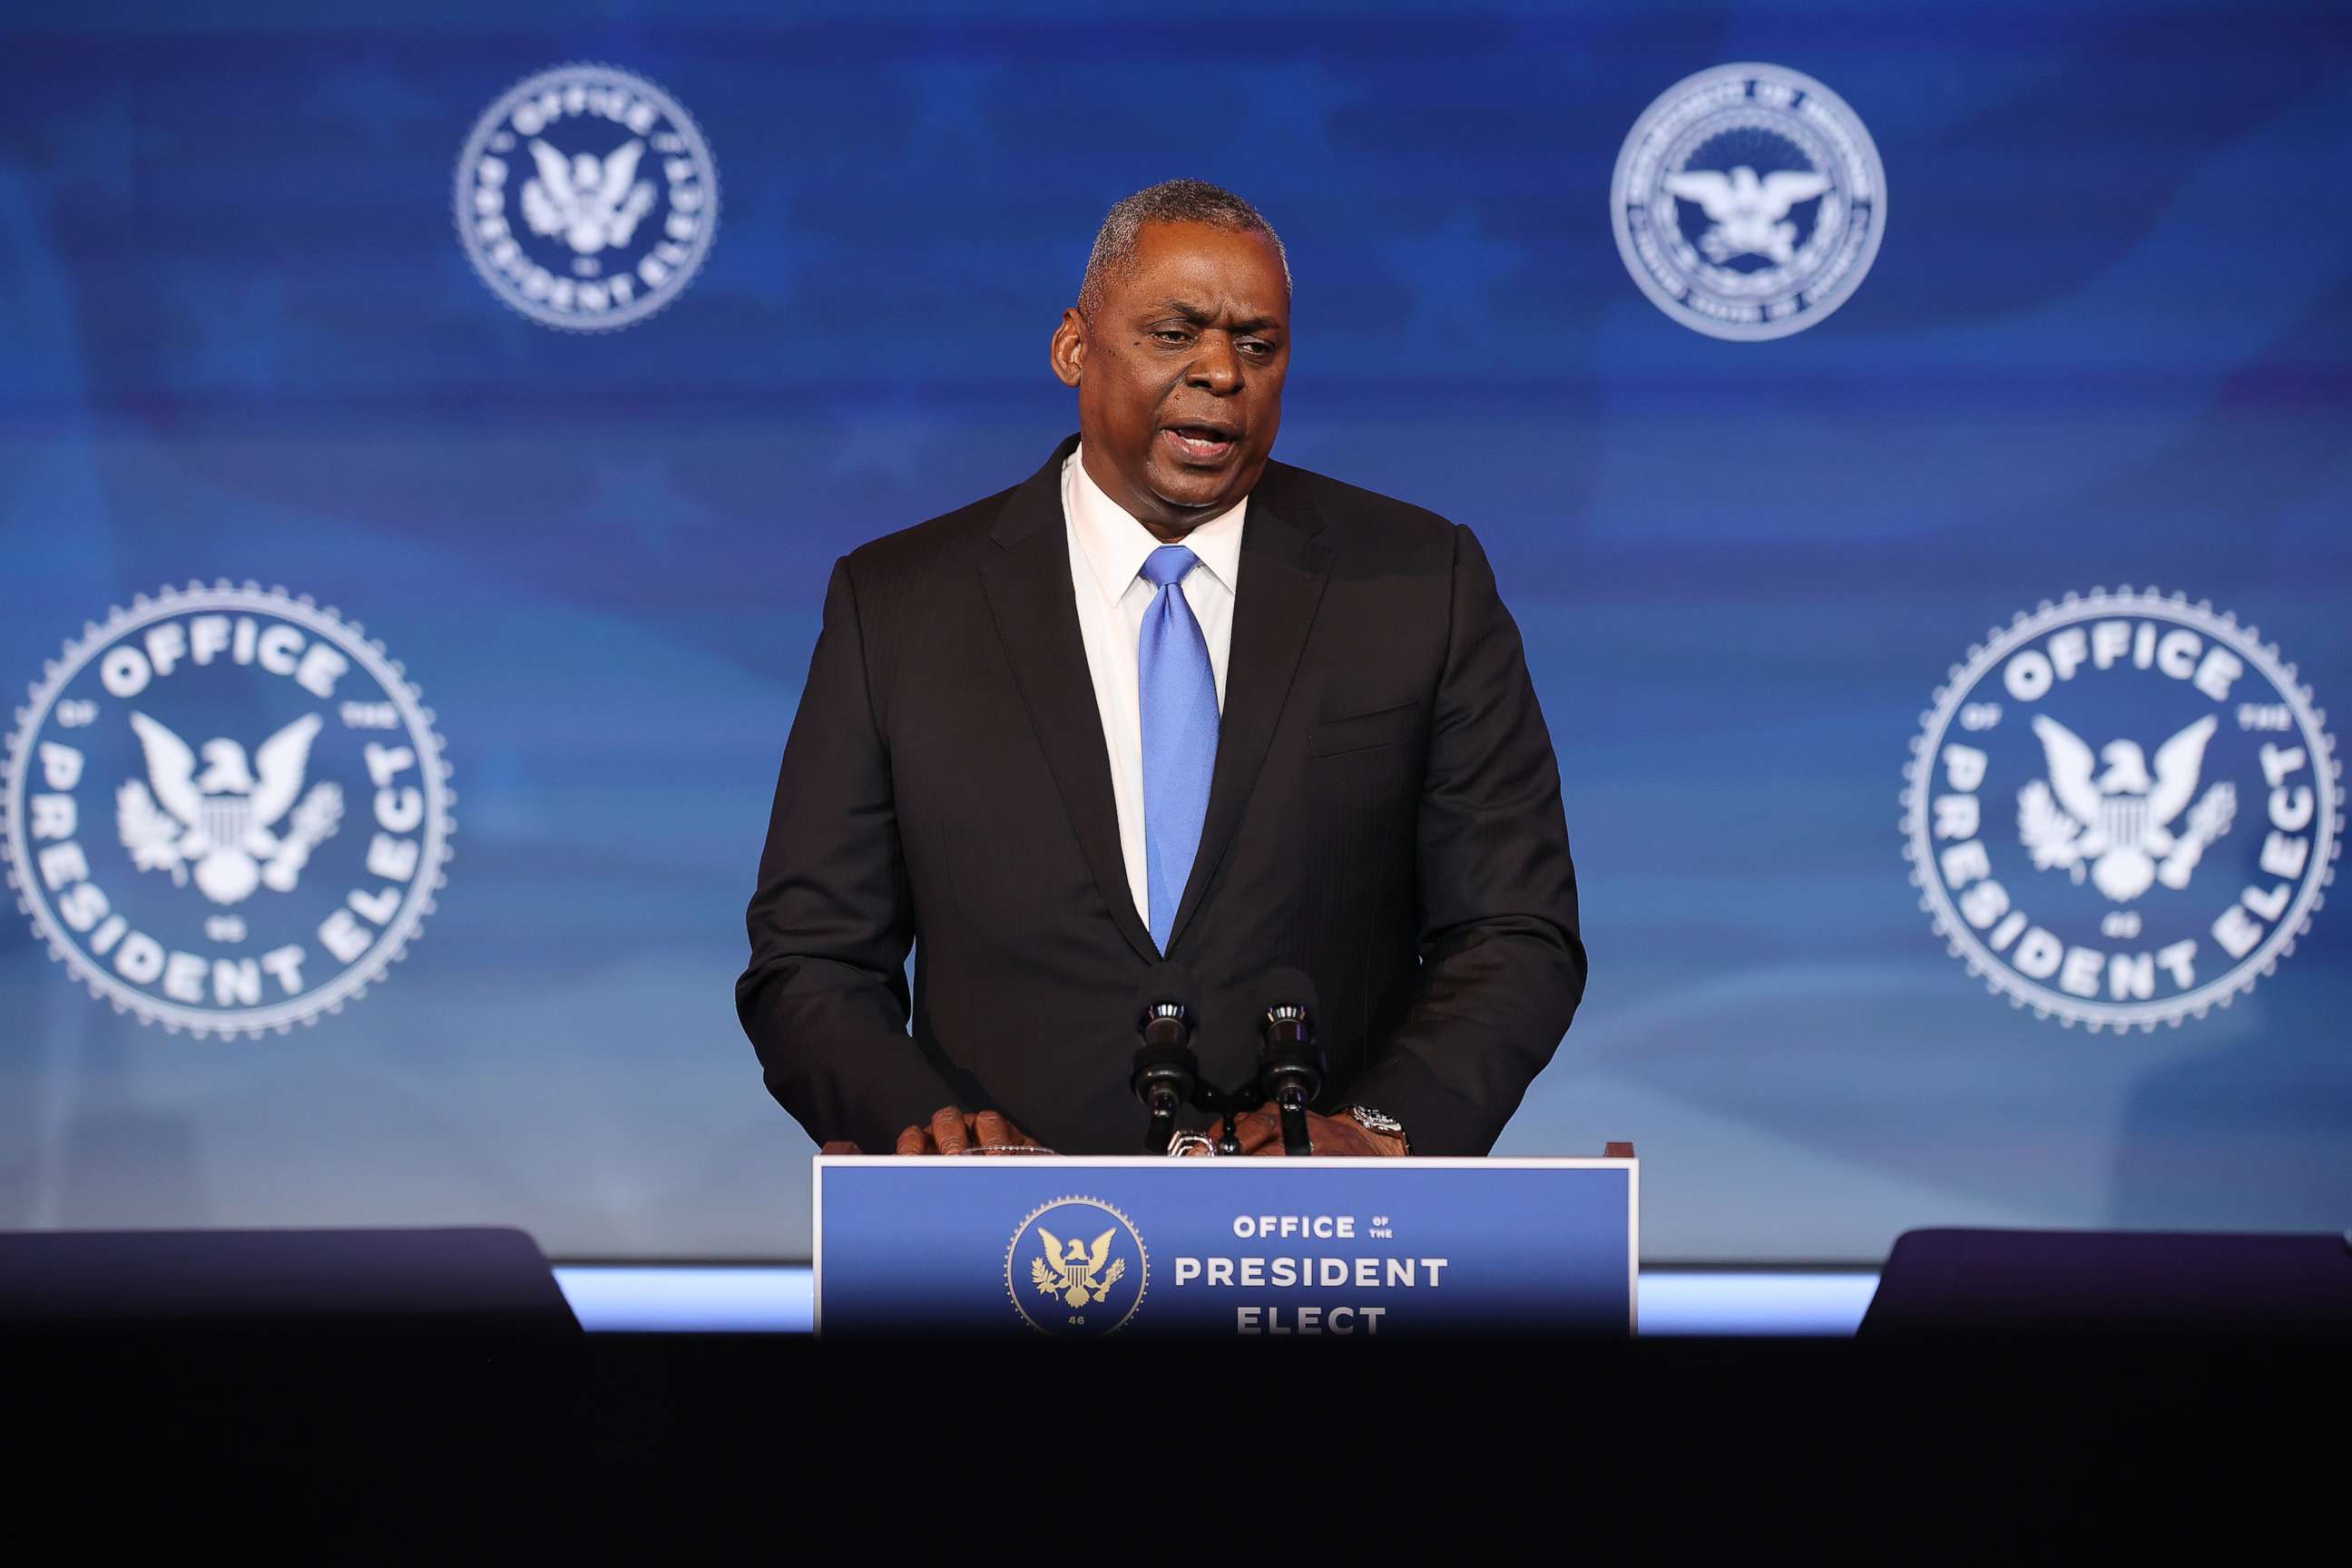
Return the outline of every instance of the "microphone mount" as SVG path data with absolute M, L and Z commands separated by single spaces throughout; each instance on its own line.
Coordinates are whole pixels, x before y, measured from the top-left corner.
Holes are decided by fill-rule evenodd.
M 1235 1123 L 1241 1115 L 1272 1102 L 1278 1111 L 1286 1156 L 1304 1157 L 1312 1153 L 1307 1110 L 1322 1091 L 1328 1063 L 1315 1034 L 1316 991 L 1312 980 L 1296 969 L 1276 970 L 1259 994 L 1272 998 L 1263 1016 L 1259 1069 L 1249 1080 L 1228 1090 L 1204 1079 L 1196 1051 L 1197 1020 L 1183 998 L 1193 994 L 1189 973 L 1173 963 L 1154 967 L 1137 994 L 1138 1048 L 1133 1058 L 1129 1087 L 1150 1113 L 1143 1152 L 1164 1156 L 1174 1143 L 1176 1115 L 1187 1106 L 1222 1118 L 1223 1130 L 1214 1147 L 1220 1155 L 1235 1156 L 1243 1152 Z
M 1265 1094 L 1276 1106 L 1280 1121 L 1286 1157 L 1305 1157 L 1313 1152 L 1306 1111 L 1320 1093 L 1327 1069 L 1326 1059 L 1315 1036 L 1311 984 L 1292 973 L 1276 977 L 1292 982 L 1277 993 L 1286 998 L 1270 1005 L 1265 1013 L 1259 1079 Z
M 1166 998 L 1145 1003 L 1137 1024 L 1141 1041 L 1134 1058 L 1129 1088 L 1146 1106 L 1150 1118 L 1142 1151 L 1148 1154 L 1166 1154 L 1175 1134 L 1175 1117 L 1180 1110 L 1195 1100 L 1200 1087 L 1199 1063 L 1192 1046 L 1193 1029 L 1188 1010 L 1182 1002 Z

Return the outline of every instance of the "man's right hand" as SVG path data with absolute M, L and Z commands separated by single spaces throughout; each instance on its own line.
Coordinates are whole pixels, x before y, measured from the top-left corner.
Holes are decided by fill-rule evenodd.
M 974 1148 L 1042 1148 L 996 1110 L 967 1112 L 950 1105 L 934 1113 L 929 1124 L 909 1126 L 898 1135 L 894 1152 L 899 1156 L 965 1153 Z

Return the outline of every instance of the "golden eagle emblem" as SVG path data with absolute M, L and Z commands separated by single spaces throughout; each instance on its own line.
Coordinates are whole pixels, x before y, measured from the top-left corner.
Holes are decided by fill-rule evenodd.
M 1073 1310 L 1103 1301 L 1126 1271 L 1126 1260 L 1109 1261 L 1109 1250 L 1116 1228 L 1104 1230 L 1090 1245 L 1075 1238 L 1066 1245 L 1043 1226 L 1036 1227 L 1043 1243 L 1043 1257 L 1032 1260 L 1032 1282 L 1042 1294 L 1059 1297 Z

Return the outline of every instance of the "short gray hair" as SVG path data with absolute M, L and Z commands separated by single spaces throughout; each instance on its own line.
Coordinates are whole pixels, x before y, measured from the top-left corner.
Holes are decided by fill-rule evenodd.
M 1195 223 L 1234 231 L 1264 234 L 1272 243 L 1283 265 L 1286 300 L 1292 288 L 1286 247 L 1270 224 L 1250 203 L 1223 188 L 1200 180 L 1178 179 L 1160 183 L 1129 195 L 1113 205 L 1097 233 L 1083 275 L 1078 298 L 1079 310 L 1090 317 L 1095 313 L 1109 277 L 1132 259 L 1142 227 L 1152 223 Z

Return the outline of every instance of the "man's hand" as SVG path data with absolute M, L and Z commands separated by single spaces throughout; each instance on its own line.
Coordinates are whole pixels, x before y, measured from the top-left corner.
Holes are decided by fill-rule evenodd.
M 1039 1148 L 1043 1147 L 1011 1123 L 1003 1115 L 992 1110 L 969 1113 L 950 1105 L 935 1112 L 928 1125 L 909 1126 L 899 1134 L 894 1152 L 898 1155 L 963 1154 L 975 1148 Z
M 1310 1143 L 1315 1155 L 1402 1157 L 1406 1152 L 1402 1138 L 1370 1131 L 1350 1117 L 1328 1117 L 1309 1111 L 1307 1118 Z M 1269 1108 L 1243 1114 L 1235 1124 L 1243 1155 L 1280 1157 L 1285 1154 L 1278 1113 Z M 1223 1133 L 1222 1122 L 1211 1136 Z

